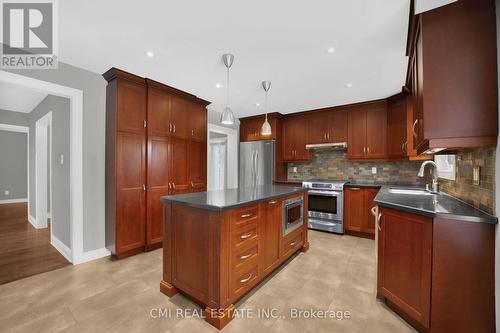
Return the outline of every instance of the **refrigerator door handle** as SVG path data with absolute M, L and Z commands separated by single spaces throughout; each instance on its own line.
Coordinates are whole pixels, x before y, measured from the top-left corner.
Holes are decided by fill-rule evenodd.
M 252 151 L 251 168 L 251 179 L 252 183 L 254 182 L 255 174 L 256 173 L 255 168 L 255 152 L 257 151 L 253 150 Z
M 259 150 L 256 150 L 255 165 L 255 180 L 256 178 L 255 183 L 256 181 L 255 185 L 257 185 L 257 182 L 260 175 L 259 172 L 258 162 L 259 156 Z

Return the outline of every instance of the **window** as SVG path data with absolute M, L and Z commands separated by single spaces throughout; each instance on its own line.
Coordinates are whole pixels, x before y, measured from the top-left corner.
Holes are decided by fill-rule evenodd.
M 451 180 L 455 180 L 456 178 L 456 155 L 436 155 L 434 158 L 436 165 L 437 163 L 437 167 L 438 177 L 441 178 Z

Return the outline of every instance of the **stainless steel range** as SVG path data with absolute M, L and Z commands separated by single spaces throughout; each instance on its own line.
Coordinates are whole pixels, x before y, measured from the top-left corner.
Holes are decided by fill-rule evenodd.
M 336 233 L 343 234 L 344 232 L 343 217 L 343 191 L 344 185 L 349 181 L 341 180 L 309 180 L 302 183 L 303 187 L 308 188 L 308 212 L 309 228 Z

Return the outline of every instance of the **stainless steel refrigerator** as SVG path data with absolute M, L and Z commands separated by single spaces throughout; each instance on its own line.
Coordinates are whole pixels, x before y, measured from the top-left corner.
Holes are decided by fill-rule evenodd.
M 272 185 L 274 180 L 275 142 L 274 140 L 258 140 L 260 141 L 240 142 L 239 159 L 239 187 L 247 187 L 263 185 Z

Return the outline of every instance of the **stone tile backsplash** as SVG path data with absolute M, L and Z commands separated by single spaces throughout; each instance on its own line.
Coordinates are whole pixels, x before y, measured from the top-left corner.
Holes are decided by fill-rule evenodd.
M 422 162 L 418 161 L 359 162 L 352 162 L 348 160 L 346 151 L 324 150 L 316 150 L 312 161 L 308 163 L 288 163 L 288 180 L 317 179 L 348 179 L 355 182 L 379 182 L 395 184 L 406 184 L 424 187 L 430 181 L 429 166 L 426 170 L 426 178 L 419 178 L 417 174 Z M 490 214 L 495 214 L 495 148 L 478 148 L 458 151 L 456 161 L 456 181 L 439 179 L 441 190 Z M 473 166 L 480 166 L 480 185 L 473 185 Z M 372 167 L 377 167 L 377 173 L 372 175 Z M 295 166 L 298 172 L 292 171 Z
M 407 184 L 419 186 L 425 186 L 425 179 L 421 178 L 417 176 L 421 162 L 400 161 L 380 162 L 352 162 L 348 160 L 346 151 L 330 150 L 316 150 L 312 161 L 308 163 L 288 163 L 288 179 L 312 179 L 316 178 L 323 179 L 348 179 L 355 182 L 379 182 L 399 184 Z M 372 174 L 372 167 L 377 168 L 377 174 Z M 293 172 L 293 167 L 297 167 L 297 173 Z
M 490 214 L 495 215 L 495 152 L 496 148 L 481 148 L 461 150 L 457 152 L 456 159 L 456 181 L 442 179 L 439 180 L 441 186 L 441 190 Z M 479 185 L 473 185 L 473 166 L 480 166 L 480 181 Z

